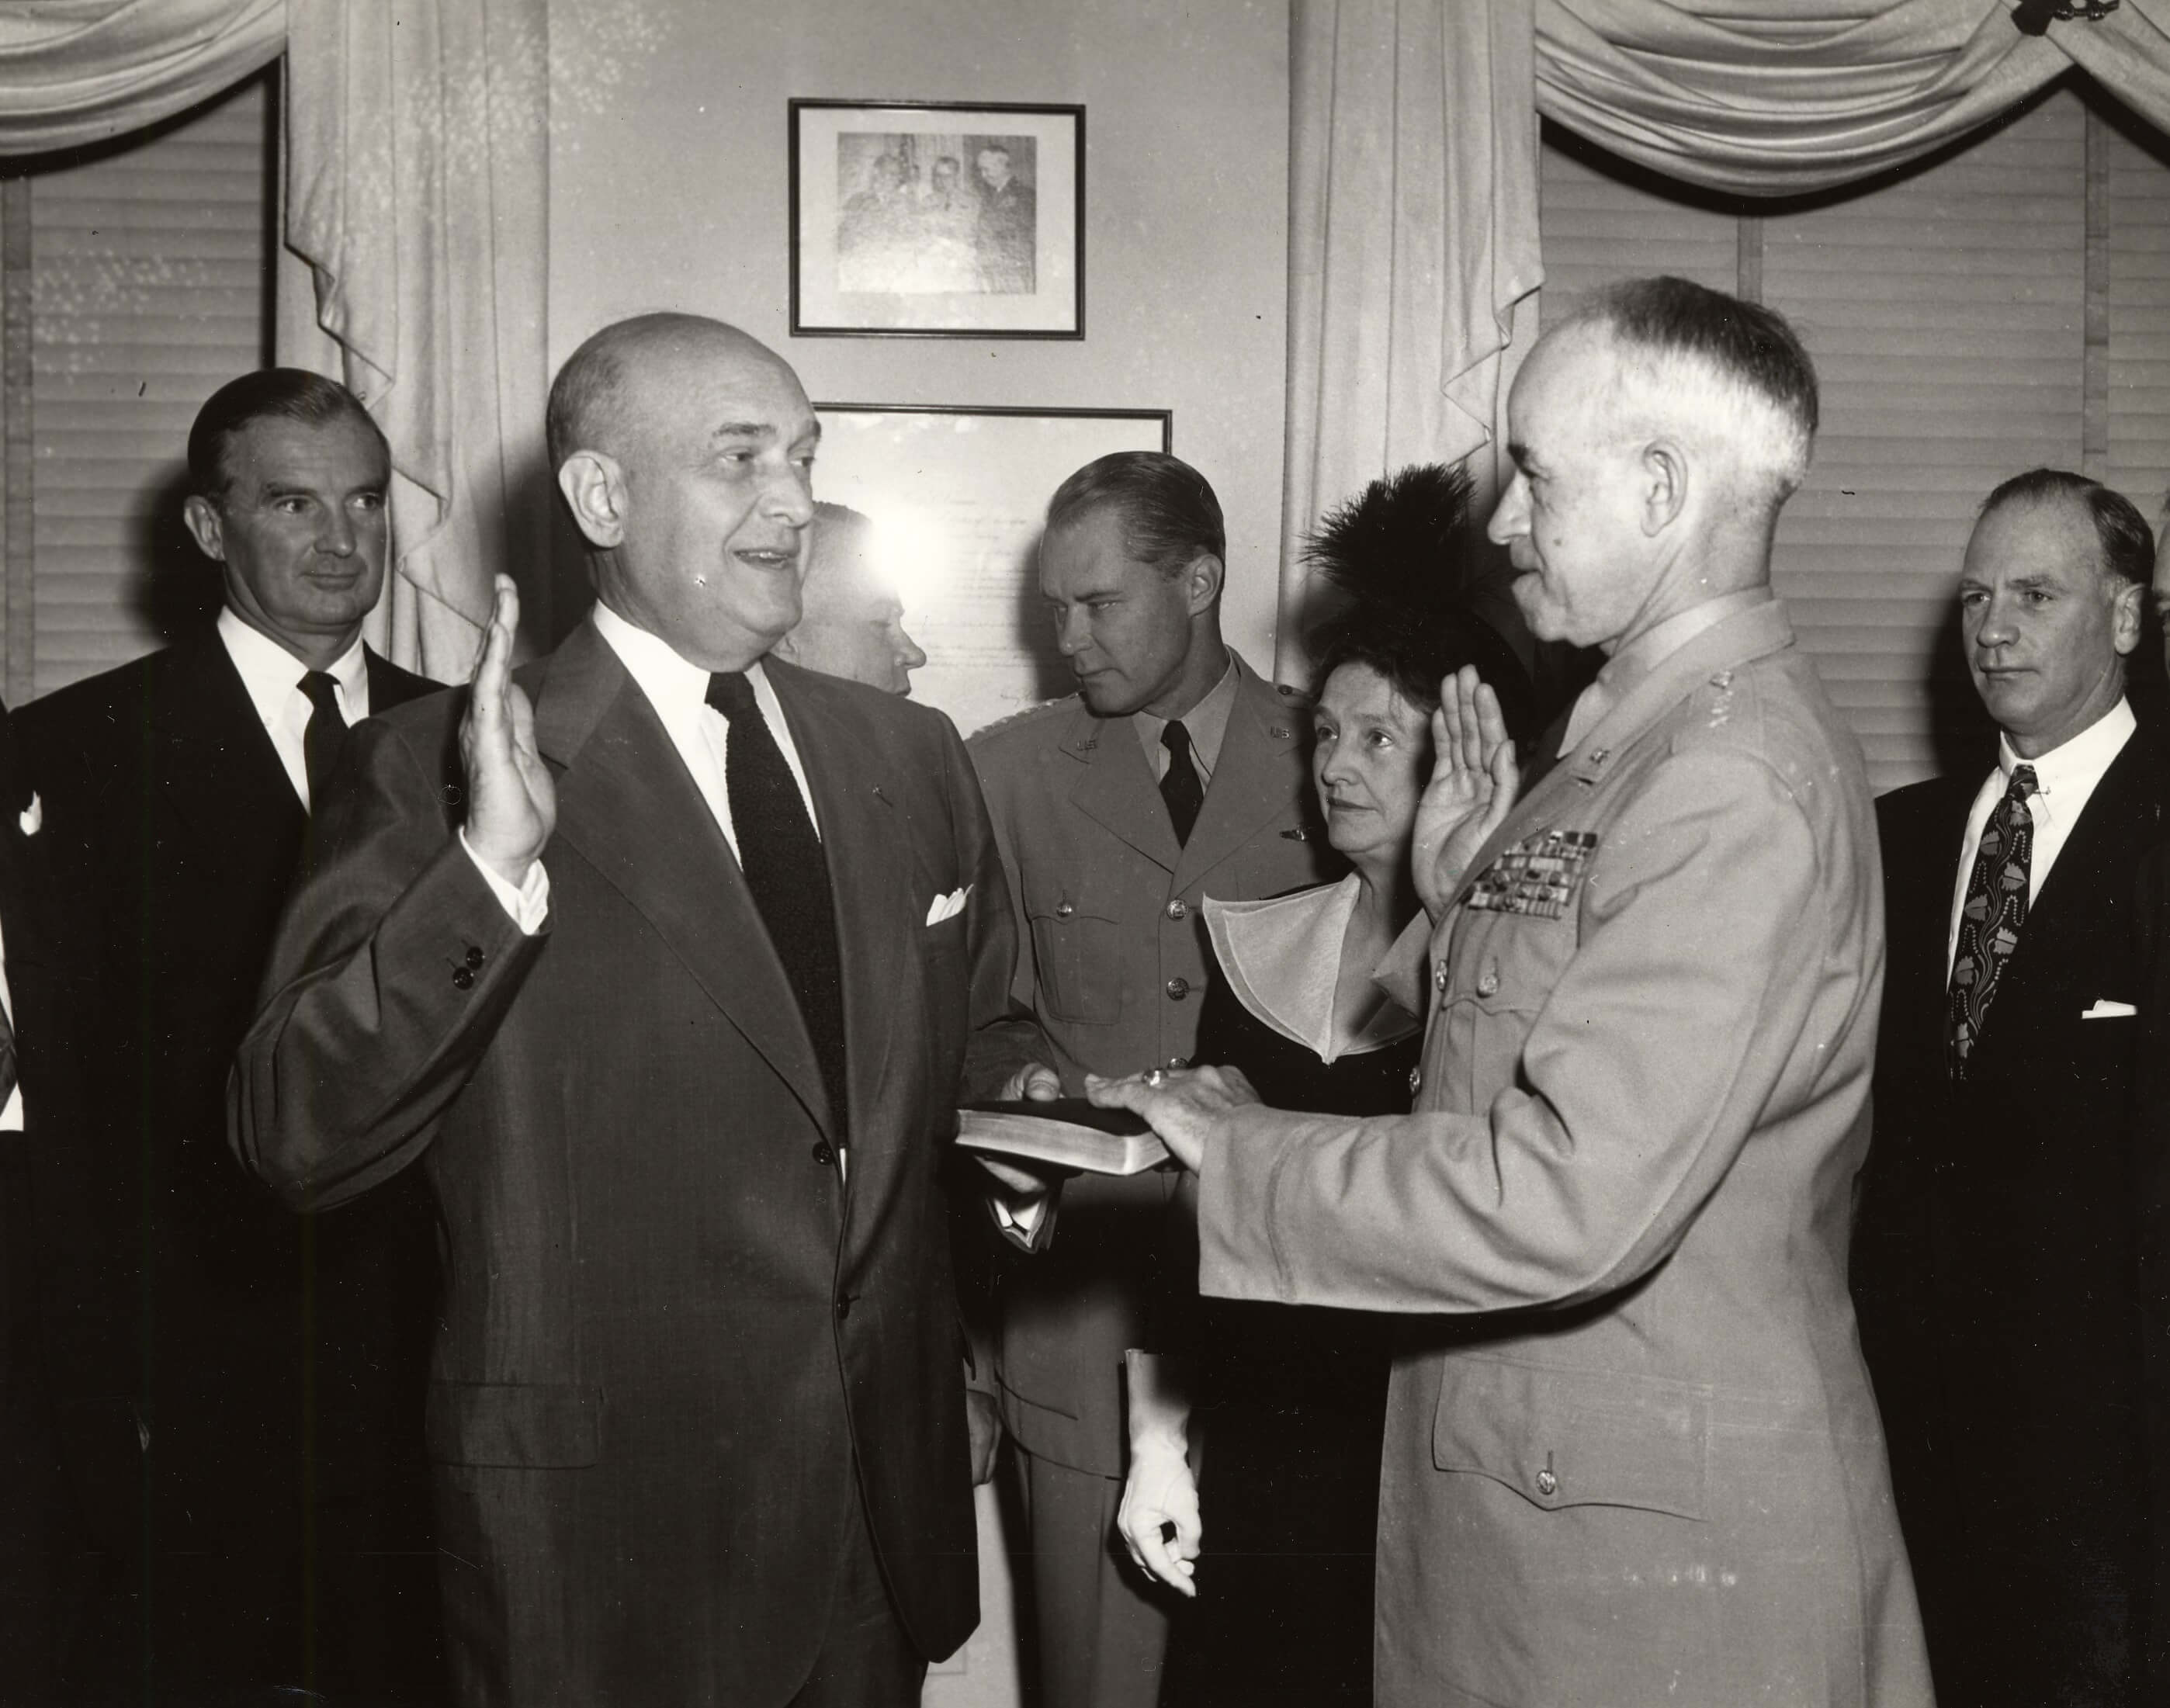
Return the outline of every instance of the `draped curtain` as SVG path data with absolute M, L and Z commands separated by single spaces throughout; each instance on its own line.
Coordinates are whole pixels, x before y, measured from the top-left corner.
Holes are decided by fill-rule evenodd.
M 1297 622 L 1310 592 L 1300 543 L 1320 511 L 1387 469 L 1414 460 L 1468 461 L 1487 498 L 1499 478 L 1506 388 L 1536 330 L 1536 294 L 1542 282 L 1536 188 L 1539 113 L 1628 158 L 1680 179 L 1755 197 L 1830 189 L 1906 163 L 1988 122 L 2075 64 L 2151 124 L 2170 130 L 2170 0 L 2129 0 L 2099 21 L 2052 21 L 2037 35 L 2016 24 L 2017 0 L 1293 0 L 1290 373 L 1278 677 L 1305 680 Z
M 443 681 L 465 678 L 489 615 L 492 573 L 504 568 L 522 584 L 524 628 L 535 636 L 549 632 L 548 489 L 542 440 L 546 387 L 548 24 L 543 0 L 291 0 L 286 108 L 286 261 L 278 292 L 278 358 L 338 376 L 370 406 L 393 447 L 393 520 L 397 564 L 372 636 L 394 659 Z
M 506 567 L 522 580 L 531 628 L 548 624 L 548 504 L 540 440 L 548 356 L 544 320 L 548 89 L 547 0 L 19 0 L 0 6 L 0 156 L 103 143 L 186 109 L 286 53 L 285 262 L 278 287 L 278 359 L 341 378 L 366 401 L 392 445 L 396 563 L 371 635 L 398 661 L 444 680 L 463 676 L 478 645 L 494 569 Z

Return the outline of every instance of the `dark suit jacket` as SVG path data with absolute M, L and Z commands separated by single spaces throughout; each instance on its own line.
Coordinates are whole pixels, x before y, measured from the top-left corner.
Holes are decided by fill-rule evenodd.
M 2141 1373 L 2144 1337 L 2163 1333 L 2163 1318 L 2142 1305 L 2138 1191 L 2146 1150 L 2134 1117 L 2139 1017 L 2082 1018 L 2099 1001 L 2144 1005 L 2154 977 L 2136 898 L 2144 852 L 2170 831 L 2170 755 L 2142 729 L 2106 772 L 2029 910 L 1963 1086 L 1951 1083 L 1945 1062 L 1946 938 L 1966 815 L 1983 774 L 1973 771 L 1894 792 L 1878 803 L 1889 909 L 1889 957 L 1875 1079 L 1873 1145 L 1862 1173 L 1852 1278 L 1863 1342 L 1889 1433 L 1895 1492 L 1920 1589 L 1939 1695 L 1967 1703 L 2138 1700 L 2152 1547 L 2147 1489 L 2170 1465 L 2153 1451 Z
M 455 839 L 460 788 L 446 756 L 459 707 L 436 702 L 366 728 L 323 855 L 281 928 L 265 1009 L 241 1052 L 233 1092 L 233 1137 L 244 1158 L 291 1202 L 340 1203 L 422 1161 L 446 1227 L 447 1278 L 429 1414 L 455 1680 L 469 1703 L 760 1703 L 785 1700 L 805 1678 L 863 1503 L 903 1621 L 924 1654 L 952 1652 L 978 1617 L 959 1328 L 939 1173 L 972 1035 L 974 1087 L 989 1092 L 1027 1058 L 1029 1025 L 1002 1026 L 1012 956 L 1009 904 L 979 793 L 954 730 L 927 707 L 770 660 L 767 665 L 810 781 L 829 860 L 846 990 L 849 1183 L 829 1150 L 836 1129 L 810 1041 L 735 861 L 649 702 L 598 632 L 585 624 L 550 658 L 521 672 L 557 792 L 548 929 L 524 938 Z M 964 910 L 930 926 L 931 904 L 963 888 Z
M 81 1119 L 66 1145 L 40 1147 L 35 1160 L 49 1353 L 61 1439 L 99 1546 L 128 1556 L 150 1535 L 183 1575 L 194 1552 L 237 1534 L 299 1535 L 284 1513 L 300 1488 L 305 1430 L 316 1499 L 375 1507 L 406 1461 L 419 1486 L 420 1369 L 434 1289 L 433 1241 L 425 1200 L 415 1193 L 339 1218 L 296 1219 L 235 1165 L 224 1143 L 224 1090 L 233 1050 L 249 1020 L 275 921 L 296 870 L 308 819 L 223 643 L 209 628 L 175 646 L 43 697 L 19 713 L 24 750 L 42 799 L 57 923 L 69 942 L 67 1045 L 82 1078 Z M 381 713 L 439 686 L 369 655 L 371 710 Z M 343 1519 L 319 1539 L 325 1547 L 376 1545 Z M 144 1486 L 153 1500 L 147 1515 L 133 1501 Z

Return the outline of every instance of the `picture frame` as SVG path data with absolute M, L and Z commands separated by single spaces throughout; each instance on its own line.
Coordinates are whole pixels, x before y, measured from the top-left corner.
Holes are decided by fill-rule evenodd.
M 815 476 L 818 529 L 840 507 L 868 517 L 877 576 L 895 589 L 903 606 L 902 624 L 928 656 L 914 677 L 914 696 L 943 710 L 965 734 L 1075 688 L 1074 673 L 1059 653 L 1039 590 L 1035 554 L 1047 503 L 1064 478 L 1111 451 L 1170 451 L 1173 422 L 1170 410 L 816 403 L 822 435 Z
M 794 99 L 788 102 L 790 327 L 792 335 L 1079 339 L 1084 336 L 1085 109 L 1082 105 L 1002 104 Z

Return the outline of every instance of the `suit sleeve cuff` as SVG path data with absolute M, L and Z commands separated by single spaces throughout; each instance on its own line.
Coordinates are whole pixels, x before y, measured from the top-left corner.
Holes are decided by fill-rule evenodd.
M 532 937 L 539 931 L 548 914 L 548 875 L 539 859 L 531 864 L 522 884 L 516 888 L 477 854 L 462 830 L 457 834 L 460 845 L 508 915 L 515 921 L 523 935 Z

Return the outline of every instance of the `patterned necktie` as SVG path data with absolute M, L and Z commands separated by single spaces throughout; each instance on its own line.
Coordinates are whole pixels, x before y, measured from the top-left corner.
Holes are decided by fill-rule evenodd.
M 841 965 L 829 878 L 824 851 L 799 787 L 743 672 L 711 675 L 706 701 L 730 723 L 725 765 L 727 795 L 741 871 L 785 971 L 814 1048 L 831 1108 L 832 1131 L 842 1143 L 847 1112 Z
M 1202 805 L 1205 788 L 1191 757 L 1190 744 L 1184 725 L 1179 720 L 1165 724 L 1161 739 L 1168 754 L 1168 765 L 1158 784 L 1179 845 L 1186 844 Z
M 313 707 L 303 733 L 303 755 L 312 813 L 322 802 L 323 793 L 345 744 L 349 729 L 338 705 L 335 679 L 327 672 L 311 670 L 297 685 Z
M 2028 909 L 2030 857 L 2034 824 L 2025 803 L 2037 787 L 2034 767 L 2022 764 L 2014 767 L 2006 792 L 1984 825 L 1964 901 L 1950 980 L 1948 1009 L 1951 1071 L 1954 1078 L 1963 1081 L 2002 974 L 2013 952 Z

